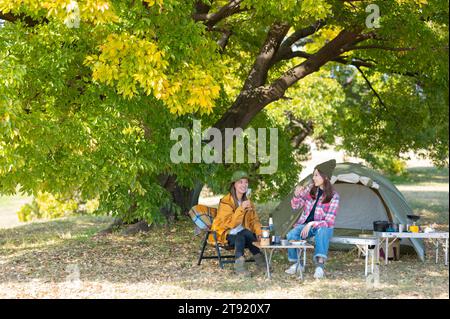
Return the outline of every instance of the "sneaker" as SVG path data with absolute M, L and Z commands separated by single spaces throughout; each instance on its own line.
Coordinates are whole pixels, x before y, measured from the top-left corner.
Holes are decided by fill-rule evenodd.
M 320 279 L 324 277 L 325 275 L 324 271 L 322 267 L 317 266 L 315 270 L 314 277 L 316 279 Z
M 288 274 L 291 274 L 292 275 L 296 273 L 296 269 L 298 274 L 299 272 L 300 274 L 300 270 L 303 270 L 303 266 L 300 264 L 297 269 L 297 263 L 292 264 L 285 272 Z

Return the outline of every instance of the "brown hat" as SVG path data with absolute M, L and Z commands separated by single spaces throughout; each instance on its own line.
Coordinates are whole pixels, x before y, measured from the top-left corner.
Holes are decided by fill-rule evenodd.
M 334 169 L 336 166 L 336 160 L 332 159 L 332 160 L 327 161 L 317 165 L 314 169 L 314 170 L 317 169 L 321 173 L 326 176 L 329 178 L 327 179 L 331 179 L 332 174 Z

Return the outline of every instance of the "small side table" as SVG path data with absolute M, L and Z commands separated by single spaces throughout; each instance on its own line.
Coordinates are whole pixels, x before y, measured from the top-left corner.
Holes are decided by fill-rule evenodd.
M 263 246 L 258 242 L 253 242 L 253 245 L 257 247 L 263 251 L 265 257 L 267 269 L 267 278 L 271 280 L 270 266 L 273 253 L 276 249 L 297 249 L 297 266 L 299 268 L 301 261 L 304 268 L 306 264 L 306 253 L 307 249 L 312 249 L 315 247 L 310 244 L 306 243 L 301 244 L 279 245 L 267 245 Z M 303 280 L 303 271 L 301 266 L 300 269 L 296 269 L 300 274 L 298 278 Z

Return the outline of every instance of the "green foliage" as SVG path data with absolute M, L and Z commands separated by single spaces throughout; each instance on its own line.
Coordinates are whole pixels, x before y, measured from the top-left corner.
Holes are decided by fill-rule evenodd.
M 30 221 L 37 219 L 52 219 L 71 215 L 75 213 L 87 213 L 92 214 L 98 209 L 98 200 L 90 200 L 86 202 L 80 202 L 78 198 L 75 196 L 67 198 L 60 196 L 55 196 L 49 193 L 41 193 L 40 191 L 30 204 L 25 204 L 17 213 L 19 220 L 23 222 Z
M 406 173 L 406 163 L 404 160 L 390 156 L 382 154 L 371 154 L 364 158 L 368 163 L 371 167 L 375 169 L 383 172 L 390 175 L 398 175 L 396 176 L 402 175 Z
M 253 186 L 255 199 L 266 200 L 278 198 L 289 192 L 302 168 L 298 163 L 308 151 L 308 145 L 302 143 L 295 151 L 290 143 L 295 135 L 285 114 L 289 110 L 295 117 L 313 123 L 312 139 L 321 143 L 336 144 L 339 137 L 343 149 L 370 162 L 375 167 L 398 173 L 402 170 L 399 154 L 410 150 L 423 153 L 441 166 L 448 163 L 448 4 L 440 0 L 421 0 L 373 1 L 381 7 L 381 27 L 375 31 L 385 46 L 394 50 L 372 48 L 352 50 L 343 54 L 343 59 L 376 62 L 376 72 L 364 67 L 364 72 L 381 101 L 354 67 L 332 62 L 289 88 L 285 98 L 269 105 L 249 125 L 254 128 L 279 128 L 279 160 L 277 173 L 270 175 L 258 175 L 255 164 L 175 164 L 170 161 L 170 150 L 174 143 L 169 138 L 172 128 L 183 127 L 192 132 L 192 119 L 201 119 L 203 129 L 216 123 L 236 99 L 273 22 L 288 22 L 292 27 L 288 35 L 320 19 L 326 20 L 326 26 L 300 43 L 297 49 L 313 54 L 345 28 L 370 33 L 364 24 L 367 14 L 364 1 L 346 2 L 340 0 L 300 1 L 244 0 L 241 6 L 244 11 L 220 21 L 211 31 L 203 22 L 192 19 L 195 1 L 160 0 L 154 1 L 78 1 L 81 18 L 79 28 L 68 27 L 66 9 L 70 1 L 0 0 L 0 12 L 30 17 L 38 22 L 34 27 L 25 21 L 6 22 L 0 26 L 0 184 L 0 193 L 13 194 L 20 183 L 22 192 L 34 195 L 49 193 L 60 199 L 77 195 L 80 203 L 99 198 L 99 206 L 95 213 L 122 217 L 126 222 L 144 218 L 149 222 L 164 222 L 161 206 L 180 212 L 162 179 L 165 175 L 176 176 L 176 184 L 192 189 L 197 181 L 208 184 L 216 191 L 227 190 L 229 176 L 235 168 L 251 171 L 255 177 Z M 289 69 L 303 62 L 303 57 L 277 62 L 268 73 L 268 82 L 273 81 Z M 225 51 L 220 51 L 217 42 L 222 36 L 222 29 L 233 31 Z M 27 217 L 37 213 L 37 208 L 26 206 L 21 214 Z M 212 1 L 211 12 L 215 12 L 229 1 Z M 361 45 L 370 46 L 380 45 L 376 39 L 369 39 Z M 58 213 L 55 208 L 46 211 L 50 217 Z
M 398 158 L 400 153 L 405 153 L 410 150 L 427 153 L 437 164 L 448 165 L 448 107 L 448 90 L 443 86 L 432 84 L 435 79 L 429 79 L 419 83 L 412 78 L 395 75 L 388 76 L 378 73 L 370 73 L 366 74 L 382 101 L 378 99 L 362 77 L 357 71 L 348 70 L 349 74 L 344 81 L 351 78 L 343 90 L 346 97 L 342 104 L 343 107 L 336 108 L 332 117 L 333 125 L 328 128 L 343 137 L 342 148 L 357 156 L 368 159 L 383 154 L 393 159 Z

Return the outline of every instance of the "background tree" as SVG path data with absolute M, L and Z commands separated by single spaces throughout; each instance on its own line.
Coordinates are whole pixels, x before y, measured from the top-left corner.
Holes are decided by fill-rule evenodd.
M 232 165 L 206 164 L 173 164 L 170 160 L 170 130 L 175 127 L 192 128 L 192 119 L 201 119 L 203 127 L 212 126 L 217 128 L 278 127 L 280 131 L 279 172 L 271 175 L 256 175 L 258 164 L 246 166 L 259 180 L 256 197 L 263 200 L 284 195 L 294 185 L 301 167 L 295 163 L 298 155 L 307 151 L 302 144 L 307 135 L 333 145 L 337 136 L 342 138 L 342 148 L 373 162 L 387 156 L 391 158 L 409 150 L 422 151 L 439 164 L 447 164 L 448 152 L 448 3 L 442 0 L 348 1 L 342 0 L 264 1 L 260 0 L 198 1 L 155 0 L 137 1 L 76 1 L 0 0 L 0 75 L 0 192 L 13 193 L 18 185 L 27 193 L 49 192 L 65 198 L 74 192 L 82 199 L 99 198 L 99 212 L 113 214 L 128 222 L 144 219 L 148 222 L 171 219 L 195 203 L 203 184 L 209 184 L 215 190 L 225 190 Z M 380 7 L 379 29 L 367 9 L 369 4 Z

